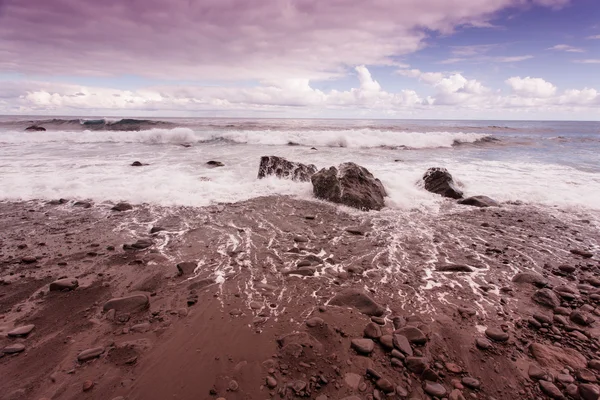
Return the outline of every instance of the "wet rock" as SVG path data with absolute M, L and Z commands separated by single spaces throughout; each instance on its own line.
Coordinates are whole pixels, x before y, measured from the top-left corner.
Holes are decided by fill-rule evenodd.
M 519 272 L 512 278 L 512 282 L 517 283 L 529 283 L 539 287 L 543 287 L 547 285 L 548 282 L 546 278 L 539 274 L 534 272 Z
M 87 392 L 91 390 L 94 386 L 94 382 L 90 380 L 87 380 L 83 382 L 82 387 L 83 392 Z
M 225 164 L 219 161 L 217 161 L 211 160 L 206 163 L 206 165 L 213 168 L 218 167 L 223 167 Z
M 379 342 L 384 349 L 389 351 L 393 349 L 393 339 L 392 335 L 383 335 L 379 338 Z
M 446 362 L 444 366 L 448 371 L 453 373 L 458 374 L 462 372 L 462 368 L 458 365 L 454 363 L 452 363 Z
M 411 347 L 408 339 L 404 335 L 398 334 L 394 334 L 393 337 L 393 343 L 394 347 L 401 351 L 403 353 L 408 356 L 412 356 L 413 355 L 413 351 Z
M 474 196 L 458 201 L 459 204 L 471 206 L 482 207 L 499 207 L 500 205 L 498 202 L 486 196 L 481 195 L 479 196 Z
M 570 252 L 575 255 L 578 255 L 584 258 L 591 258 L 593 257 L 593 253 L 584 250 L 576 249 L 571 249 Z
M 533 380 L 537 380 L 542 379 L 546 376 L 545 370 L 544 372 L 540 367 L 535 364 L 531 364 L 529 367 L 528 372 L 529 377 Z
M 111 299 L 104 304 L 103 309 L 105 312 L 113 309 L 117 312 L 136 312 L 145 309 L 149 307 L 149 297 L 144 294 L 136 294 L 124 297 L 116 298 Z
M 442 264 L 444 265 L 440 265 L 436 266 L 436 270 L 442 272 L 473 272 L 472 268 L 466 265 L 458 264 Z
M 557 296 L 552 290 L 544 288 L 539 290 L 535 292 L 533 296 L 533 300 L 539 304 L 552 308 L 560 306 L 560 301 Z
M 129 246 L 133 249 L 141 250 L 152 246 L 153 245 L 153 241 L 150 239 L 139 239 L 134 243 Z
M 429 381 L 425 381 L 423 384 L 423 390 L 428 394 L 435 397 L 441 398 L 445 396 L 447 392 L 444 386 L 438 383 Z
M 228 384 L 228 391 L 236 392 L 239 388 L 239 385 L 237 381 L 233 380 L 231 380 Z
M 509 338 L 509 334 L 500 329 L 491 327 L 491 328 L 486 329 L 485 333 L 487 337 L 495 341 L 499 342 L 503 342 L 507 341 Z
M 546 345 L 539 343 L 532 343 L 529 348 L 534 359 L 538 362 L 541 367 L 548 367 L 559 371 L 563 369 L 565 365 L 575 369 L 585 368 L 586 364 L 586 360 L 585 357 L 575 350 L 570 348 L 562 348 L 550 345 Z
M 348 387 L 349 387 L 354 390 L 358 390 L 361 380 L 361 376 L 355 373 L 346 373 L 344 376 L 344 381 Z
M 181 276 L 185 276 L 192 275 L 197 267 L 198 266 L 197 262 L 190 261 L 188 262 L 183 262 L 176 265 L 176 267 L 178 271 L 178 275 Z
M 14 343 L 7 346 L 2 349 L 2 352 L 6 354 L 15 354 L 23 352 L 25 350 L 25 346 L 23 344 L 19 343 Z
M 598 400 L 600 397 L 600 390 L 597 385 L 589 384 L 580 384 L 578 390 L 579 396 L 584 400 Z
M 76 289 L 78 286 L 78 280 L 73 278 L 63 278 L 65 279 L 60 279 L 50 283 L 49 290 L 52 291 L 61 291 L 66 290 L 68 291 Z
M 34 125 L 32 125 L 25 128 L 25 131 L 46 131 L 46 128 L 40 126 Z
M 570 320 L 579 325 L 585 326 L 589 325 L 593 322 L 593 318 L 588 314 L 584 312 L 578 310 L 574 310 L 569 316 Z
M 105 351 L 104 347 L 95 347 L 97 348 L 92 348 L 82 351 L 77 357 L 77 358 L 79 362 L 84 362 L 98 357 Z
M 325 323 L 323 319 L 319 317 L 312 317 L 305 322 L 308 327 L 312 327 L 323 326 Z
M 297 162 L 293 162 L 289 161 L 284 158 L 275 156 L 261 156 L 258 174 L 258 178 L 261 179 L 270 176 L 275 176 L 284 179 L 289 179 L 295 181 L 310 181 L 312 176 L 317 172 L 316 166 L 311 164 L 307 165 Z
M 37 258 L 33 256 L 26 256 L 21 258 L 21 262 L 25 264 L 32 264 L 37 262 Z
M 393 333 L 405 336 L 408 340 L 411 343 L 419 345 L 423 345 L 427 342 L 427 338 L 425 334 L 419 329 L 413 326 L 408 326 L 398 329 Z
M 314 194 L 317 198 L 345 205 L 362 210 L 379 210 L 385 206 L 384 198 L 387 194 L 381 182 L 377 179 L 365 168 L 353 163 L 349 162 L 327 169 L 323 169 L 313 175 L 311 179 L 313 186 L 313 190 Z
M 574 266 L 568 265 L 562 264 L 564 265 L 559 265 L 558 269 L 563 272 L 569 274 L 570 274 L 576 271 L 576 267 Z
M 540 380 L 539 383 L 540 389 L 547 395 L 551 398 L 554 399 L 564 399 L 564 397 L 559 389 L 552 383 L 548 381 L 542 380 Z
M 600 371 L 600 360 L 596 359 L 594 359 L 589 361 L 588 362 L 588 367 L 597 371 Z
M 143 323 L 141 323 L 133 325 L 130 329 L 131 332 L 135 332 L 144 333 L 150 330 L 150 324 L 147 322 Z
M 92 205 L 90 202 L 82 201 L 77 201 L 72 205 L 75 207 L 79 207 L 87 209 L 92 207 Z
M 373 322 L 369 322 L 371 323 L 368 323 L 364 330 L 364 334 L 363 332 L 364 337 L 376 340 L 380 338 L 382 335 L 381 327 Z
M 163 231 L 167 230 L 166 229 L 162 227 L 158 226 L 153 226 L 150 231 L 150 234 L 154 234 Z
M 373 340 L 369 339 L 363 339 L 365 338 L 361 339 L 353 339 L 351 342 L 351 347 L 359 353 L 362 354 L 367 355 L 371 353 L 374 349 L 374 344 Z
M 488 339 L 482 338 L 477 338 L 475 343 L 477 348 L 481 349 L 482 350 L 486 350 L 490 349 L 493 345 L 492 344 Z
M 414 357 L 406 357 L 405 362 L 406 366 L 410 371 L 415 373 L 419 375 L 423 373 L 426 369 L 428 365 L 427 362 L 426 358 L 422 357 L 416 357 L 412 356 Z
M 461 383 L 465 386 L 471 389 L 479 389 L 481 385 L 480 381 L 474 378 L 470 377 L 466 376 L 468 377 L 464 377 L 461 379 Z
M 579 381 L 583 382 L 588 383 L 596 382 L 596 374 L 591 371 L 587 369 L 583 368 L 576 370 L 576 377 Z
M 395 389 L 394 385 L 387 379 L 383 378 L 382 378 L 378 380 L 377 380 L 376 384 L 377 388 L 387 394 L 389 393 L 393 393 Z
M 30 325 L 26 325 L 18 327 L 8 332 L 7 335 L 10 337 L 24 337 L 28 335 L 32 332 L 36 325 L 32 324 L 28 324 Z
M 268 376 L 266 379 L 266 383 L 268 387 L 272 389 L 276 387 L 277 387 L 278 383 L 276 379 L 271 376 Z
M 454 389 L 449 395 L 448 400 L 466 400 L 462 393 L 459 389 Z
M 371 316 L 382 316 L 386 309 L 377 303 L 369 296 L 361 290 L 355 289 L 349 289 L 337 294 L 329 303 L 329 305 L 338 306 L 354 307 L 364 314 Z
M 121 212 L 122 212 L 134 209 L 132 208 L 134 207 L 129 204 L 130 203 L 120 202 L 111 208 L 111 210 Z
M 463 193 L 456 185 L 451 174 L 444 168 L 434 167 L 428 169 L 423 177 L 424 186 L 427 191 L 449 198 L 460 199 L 463 197 Z

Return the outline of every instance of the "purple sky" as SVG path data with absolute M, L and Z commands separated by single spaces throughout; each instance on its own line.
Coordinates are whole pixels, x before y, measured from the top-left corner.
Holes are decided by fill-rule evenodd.
M 0 0 L 0 114 L 187 116 L 435 118 L 556 119 L 600 119 L 600 3 L 594 0 L 137 0 Z

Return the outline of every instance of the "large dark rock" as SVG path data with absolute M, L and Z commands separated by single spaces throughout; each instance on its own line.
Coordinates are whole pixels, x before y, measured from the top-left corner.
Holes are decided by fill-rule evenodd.
M 26 128 L 25 131 L 45 131 L 47 130 L 43 127 L 35 125 L 33 125 Z
M 474 196 L 458 201 L 459 204 L 480 207 L 499 207 L 500 205 L 498 202 L 486 196 Z
M 273 175 L 279 178 L 290 179 L 296 181 L 310 181 L 311 177 L 317 172 L 316 166 L 312 164 L 307 165 L 297 162 L 291 162 L 284 158 L 275 156 L 262 156 L 260 162 L 258 174 L 258 178 L 261 179 Z
M 424 186 L 427 191 L 441 195 L 441 196 L 456 199 L 461 199 L 463 196 L 463 192 L 457 188 L 452 176 L 445 168 L 434 167 L 428 169 L 423 177 Z
M 379 210 L 384 207 L 384 198 L 387 194 L 381 182 L 377 179 L 365 168 L 350 162 L 341 164 L 337 167 L 331 167 L 328 169 L 323 169 L 313 175 L 311 179 L 315 196 L 320 199 L 342 204 L 362 210 Z
M 371 316 L 381 316 L 385 313 L 385 308 L 377 303 L 363 291 L 354 289 L 348 289 L 336 295 L 329 303 L 329 305 L 338 306 L 354 307 L 364 314 Z

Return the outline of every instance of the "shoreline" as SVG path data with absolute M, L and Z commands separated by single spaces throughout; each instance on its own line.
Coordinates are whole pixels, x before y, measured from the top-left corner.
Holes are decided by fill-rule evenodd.
M 8 399 L 103 399 L 222 398 L 230 399 L 327 395 L 331 398 L 379 396 L 390 388 L 367 373 L 367 368 L 384 376 L 398 396 L 406 390 L 407 398 L 425 399 L 426 381 L 437 380 L 449 395 L 455 389 L 466 397 L 475 392 L 481 398 L 537 398 L 541 394 L 537 379 L 530 378 L 529 366 L 536 363 L 547 373 L 561 370 L 554 359 L 542 361 L 531 354 L 531 342 L 550 348 L 558 342 L 580 369 L 597 356 L 599 331 L 595 323 L 590 326 L 576 324 L 567 314 L 564 325 L 552 320 L 553 312 L 532 299 L 540 289 L 529 283 L 511 282 L 518 272 L 535 272 L 550 288 L 564 308 L 595 316 L 598 269 L 600 235 L 597 221 L 559 211 L 564 220 L 535 206 L 506 205 L 500 208 L 451 210 L 438 214 L 347 213 L 335 205 L 283 196 L 269 196 L 236 203 L 199 207 L 133 206 L 132 210 L 117 212 L 104 205 L 87 208 L 38 202 L 0 202 L 1 288 L 0 347 L 23 343 L 24 352 L 0 357 L 0 375 L 7 377 L 0 388 Z M 415 328 L 425 336 L 424 341 L 412 341 L 401 357 L 391 357 L 380 334 L 391 334 L 403 318 L 405 328 Z M 110 312 L 102 310 L 109 299 L 142 293 L 149 301 L 148 308 Z M 476 344 L 487 328 L 507 329 L 508 341 L 494 341 L 490 350 L 480 350 Z M 77 278 L 78 287 L 71 291 L 49 291 L 49 284 L 60 278 Z M 367 326 L 376 346 L 368 356 L 352 342 L 365 335 Z M 5 337 L 12 328 L 34 323 L 34 330 L 22 339 Z M 103 353 L 85 362 L 76 361 L 79 352 L 100 347 Z M 549 326 L 530 322 L 536 313 L 550 317 Z M 359 301 L 335 298 L 359 290 Z M 477 388 L 459 382 L 466 377 L 479 381 Z M 82 385 L 89 380 L 95 385 L 82 395 Z M 407 362 L 408 352 L 425 359 Z M 382 311 L 385 321 L 369 317 Z M 412 362 L 423 363 L 420 373 Z M 151 227 L 164 229 L 150 234 Z

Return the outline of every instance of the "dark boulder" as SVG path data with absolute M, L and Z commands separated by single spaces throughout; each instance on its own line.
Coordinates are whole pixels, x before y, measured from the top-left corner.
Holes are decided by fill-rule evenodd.
M 458 201 L 459 204 L 480 207 L 499 207 L 500 205 L 498 202 L 486 196 L 474 196 Z
M 461 199 L 463 196 L 463 192 L 457 188 L 452 176 L 445 168 L 434 167 L 428 169 L 423 177 L 424 186 L 427 191 L 441 195 L 441 196 L 456 199 Z
M 146 164 L 139 161 L 135 161 L 130 165 L 136 167 L 142 166 L 146 166 L 150 164 Z
M 223 167 L 225 164 L 219 161 L 215 161 L 211 160 L 206 163 L 209 167 Z
M 47 130 L 43 127 L 35 125 L 31 125 L 24 130 L 27 131 L 45 131 Z
M 328 169 L 323 169 L 313 175 L 311 179 L 313 186 L 313 193 L 317 198 L 353 207 L 362 210 L 379 210 L 385 206 L 384 198 L 387 194 L 381 182 L 377 179 L 365 168 L 351 162 L 341 164 L 337 167 L 331 167 Z
M 296 181 L 310 181 L 311 177 L 317 172 L 316 166 L 312 164 L 307 165 L 297 162 L 291 162 L 284 158 L 275 156 L 262 156 L 260 162 L 258 174 L 258 178 L 261 179 L 273 175 L 279 178 L 290 179 Z
M 129 204 L 130 203 L 120 202 L 111 208 L 112 211 L 124 212 L 125 211 L 132 210 L 133 208 L 134 207 Z
M 336 295 L 329 303 L 329 305 L 338 306 L 354 307 L 364 314 L 371 316 L 381 316 L 385 313 L 385 308 L 377 303 L 363 291 L 358 289 L 348 289 Z

